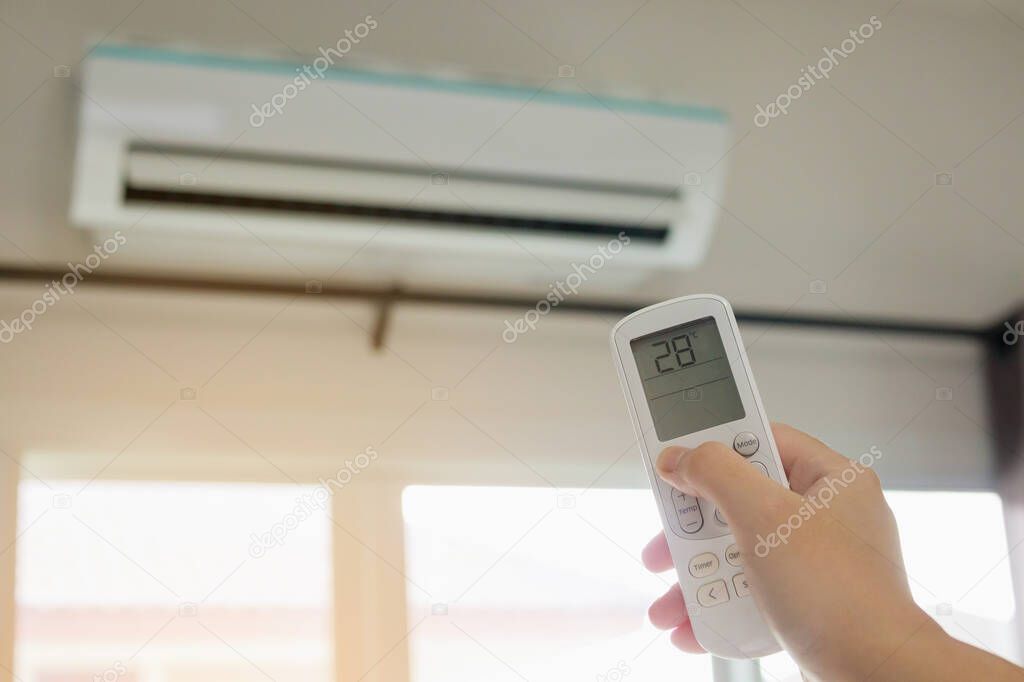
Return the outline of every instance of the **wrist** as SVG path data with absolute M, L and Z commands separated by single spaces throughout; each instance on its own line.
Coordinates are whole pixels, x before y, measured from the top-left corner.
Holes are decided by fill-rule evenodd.
M 811 664 L 805 670 L 811 679 L 821 682 L 906 682 L 910 680 L 927 679 L 934 682 L 947 679 L 945 673 L 949 658 L 955 651 L 957 642 L 946 634 L 942 628 L 914 603 L 908 600 L 907 604 L 878 613 L 876 618 L 865 626 L 863 621 L 855 628 L 848 628 L 842 642 L 820 643 L 827 648 L 810 657 L 817 660 L 818 665 Z
M 876 663 L 871 670 L 862 670 L 859 679 L 874 682 L 905 682 L 909 680 L 927 679 L 933 682 L 957 681 L 972 678 L 969 652 L 977 651 L 952 637 L 934 620 L 922 610 L 915 606 L 916 614 L 908 623 L 910 629 L 890 633 L 888 638 L 876 652 Z

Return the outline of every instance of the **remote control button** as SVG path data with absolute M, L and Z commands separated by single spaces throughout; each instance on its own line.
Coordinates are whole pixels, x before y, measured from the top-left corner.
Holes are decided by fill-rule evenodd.
M 687 533 L 696 533 L 703 527 L 704 519 L 697 498 L 689 495 L 683 495 L 681 498 L 676 500 L 675 503 L 679 523 L 683 531 Z
M 758 461 L 755 461 L 751 463 L 756 466 L 764 475 L 770 477 L 767 467 L 763 463 Z
M 714 574 L 718 569 L 720 564 L 718 558 L 711 552 L 700 554 L 692 558 L 689 563 L 689 571 L 692 576 L 696 578 L 703 578 Z
M 704 607 L 713 607 L 729 601 L 729 594 L 724 580 L 718 580 L 699 587 L 697 594 L 697 600 L 700 605 Z
M 721 513 L 720 509 L 716 508 L 714 515 L 717 522 L 722 525 L 728 525 Z
M 735 437 L 733 445 L 734 450 L 745 457 L 751 456 L 757 452 L 759 447 L 759 439 L 753 432 L 742 432 Z
M 750 592 L 749 586 L 745 574 L 741 573 L 736 575 L 732 579 L 735 591 L 738 597 L 742 597 L 749 596 Z
M 725 551 L 725 558 L 728 563 L 734 566 L 741 566 L 740 553 L 737 544 L 731 544 Z

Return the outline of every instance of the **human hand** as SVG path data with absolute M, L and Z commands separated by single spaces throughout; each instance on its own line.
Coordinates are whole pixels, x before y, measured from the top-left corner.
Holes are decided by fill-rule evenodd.
M 712 501 L 723 513 L 736 540 L 755 601 L 779 641 L 809 675 L 831 680 L 865 679 L 900 661 L 894 656 L 909 640 L 938 642 L 946 635 L 912 600 L 904 566 L 894 517 L 885 501 L 877 474 L 856 460 L 847 459 L 813 437 L 785 425 L 773 425 L 773 432 L 791 487 L 791 491 L 764 476 L 726 445 L 708 442 L 692 450 L 671 446 L 660 454 L 656 467 L 659 475 L 674 488 Z M 678 584 L 651 606 L 649 616 L 655 627 L 672 630 L 671 641 L 684 651 L 703 652 L 694 636 Z M 660 573 L 673 567 L 663 533 L 644 548 L 643 561 L 650 570 Z

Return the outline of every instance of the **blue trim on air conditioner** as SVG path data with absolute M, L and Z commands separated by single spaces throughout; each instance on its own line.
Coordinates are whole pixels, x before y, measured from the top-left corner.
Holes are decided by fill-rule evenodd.
M 715 108 L 603 95 L 595 95 L 538 89 L 528 87 L 396 72 L 385 72 L 332 67 L 324 73 L 327 79 L 390 85 L 400 87 L 447 91 L 455 93 L 508 98 L 517 100 L 530 99 L 586 108 L 607 108 L 617 111 L 697 120 L 715 123 L 727 123 L 729 117 L 723 111 Z M 103 45 L 96 46 L 90 57 L 149 62 L 240 71 L 247 71 L 295 75 L 304 64 L 295 62 L 262 58 L 230 56 L 211 53 L 121 45 Z

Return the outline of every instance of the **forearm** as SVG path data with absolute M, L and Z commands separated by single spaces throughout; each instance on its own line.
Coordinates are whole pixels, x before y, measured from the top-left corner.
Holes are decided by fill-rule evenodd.
M 882 614 L 873 635 L 878 636 L 878 640 L 862 639 L 851 633 L 850 646 L 838 657 L 828 661 L 823 669 L 815 674 L 808 670 L 803 673 L 806 682 L 962 682 L 966 680 L 984 680 L 988 682 L 1024 682 L 1024 670 L 1003 659 L 955 639 L 947 634 L 934 620 L 917 608 L 914 616 L 897 624 Z M 832 657 L 822 656 L 825 661 Z
M 929 617 L 902 645 L 894 646 L 892 653 L 874 670 L 858 682 L 961 682 L 965 680 L 984 680 L 988 682 L 1023 682 L 1024 670 L 999 657 L 955 639 L 949 635 Z

